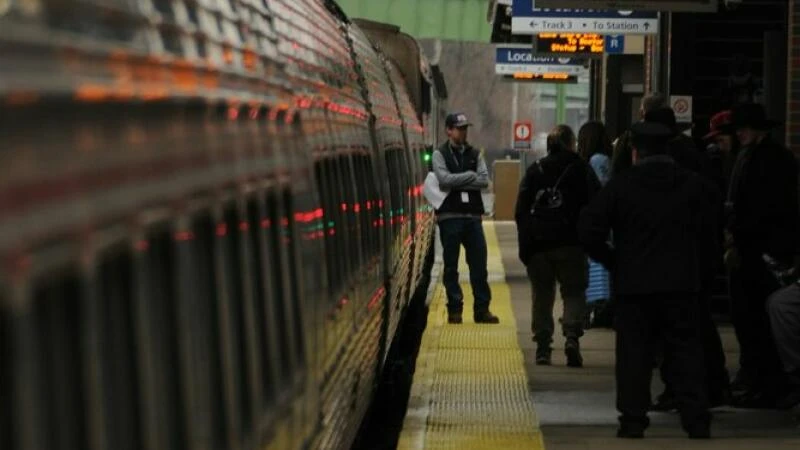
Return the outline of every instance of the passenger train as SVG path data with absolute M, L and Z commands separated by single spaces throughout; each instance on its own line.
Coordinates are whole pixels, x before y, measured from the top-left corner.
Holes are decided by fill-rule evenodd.
M 430 270 L 434 220 L 420 192 L 427 170 L 423 159 L 436 142 L 445 99 L 435 73 L 412 38 L 387 25 L 349 20 L 332 0 L 0 0 L 0 349 L 0 448 L 7 450 L 214 450 L 348 448 L 354 439 L 407 308 Z

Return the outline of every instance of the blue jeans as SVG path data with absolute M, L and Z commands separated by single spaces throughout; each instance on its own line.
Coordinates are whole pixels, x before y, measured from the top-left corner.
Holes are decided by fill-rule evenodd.
M 487 259 L 487 247 L 481 220 L 477 218 L 452 218 L 439 222 L 440 236 L 443 249 L 443 260 L 444 264 L 443 281 L 447 295 L 447 311 L 461 313 L 463 309 L 463 294 L 459 282 L 458 264 L 461 245 L 466 249 L 466 259 L 470 273 L 470 281 L 474 297 L 474 313 L 488 311 L 491 298 L 491 292 L 488 284 Z

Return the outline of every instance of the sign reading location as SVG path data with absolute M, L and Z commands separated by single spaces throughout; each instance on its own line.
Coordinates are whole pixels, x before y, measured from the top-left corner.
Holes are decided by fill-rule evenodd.
M 717 12 L 718 0 L 536 0 L 538 6 L 544 8 L 586 8 L 609 9 L 618 9 L 652 11 L 691 12 Z
M 550 74 L 582 75 L 588 71 L 588 60 L 569 57 L 559 57 L 534 55 L 531 47 L 525 46 L 497 46 L 496 51 L 496 75 L 535 74 L 541 75 Z
M 604 49 L 604 37 L 598 34 L 564 33 L 541 33 L 536 36 L 534 46 L 537 54 L 566 54 L 587 57 L 603 55 Z
M 534 34 L 551 32 L 570 33 L 627 34 L 657 34 L 659 28 L 658 13 L 653 11 L 578 9 L 573 10 L 561 8 L 554 9 L 542 8 L 535 8 L 533 0 L 514 0 L 512 8 L 512 34 Z
M 531 149 L 532 133 L 533 127 L 531 122 L 515 122 L 513 131 L 514 135 L 514 148 L 522 150 L 523 149 Z

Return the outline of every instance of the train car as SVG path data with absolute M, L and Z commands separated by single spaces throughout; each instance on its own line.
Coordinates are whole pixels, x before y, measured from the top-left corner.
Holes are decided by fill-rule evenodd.
M 435 131 L 443 109 L 442 89 L 413 39 L 390 27 L 352 23 L 331 0 L 22 0 L 0 3 L 0 196 L 0 447 L 5 450 L 76 449 L 344 449 L 353 441 L 412 297 L 420 291 L 432 249 L 433 215 L 421 197 L 425 155 L 437 142 Z

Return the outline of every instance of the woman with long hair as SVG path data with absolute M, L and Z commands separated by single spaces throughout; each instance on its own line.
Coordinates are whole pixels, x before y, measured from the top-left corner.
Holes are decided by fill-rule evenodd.
M 592 167 L 601 185 L 605 185 L 611 177 L 611 161 L 612 145 L 604 124 L 598 121 L 590 121 L 583 125 L 579 131 L 578 138 L 578 151 L 582 158 Z M 610 283 L 608 271 L 599 263 L 589 259 L 589 282 L 586 292 L 587 309 L 586 316 L 586 327 L 610 327 L 612 322 L 609 308 L 610 292 Z

